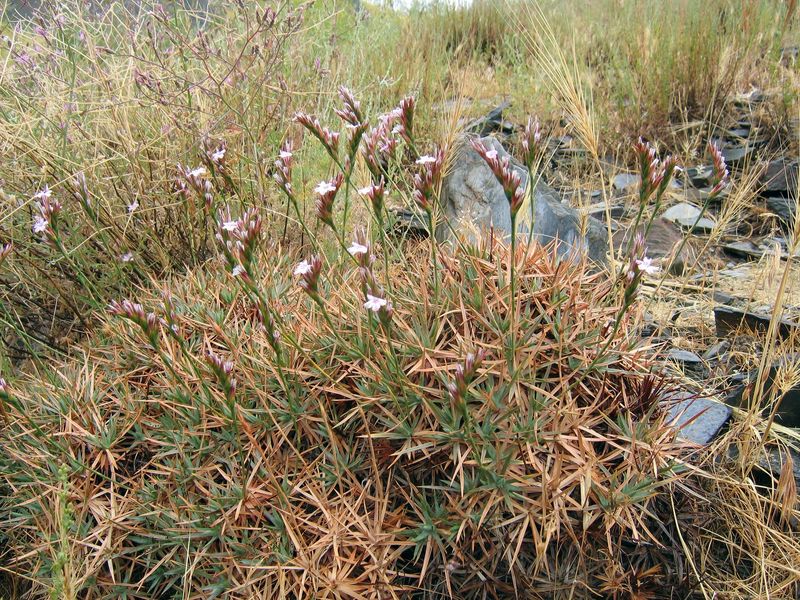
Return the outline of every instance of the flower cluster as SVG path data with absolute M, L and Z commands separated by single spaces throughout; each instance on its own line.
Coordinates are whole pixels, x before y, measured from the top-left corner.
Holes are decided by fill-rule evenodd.
M 321 125 L 318 119 L 304 112 L 297 112 L 294 117 L 294 121 L 300 124 L 304 127 L 321 142 L 327 153 L 336 161 L 338 161 L 339 140 L 340 136 L 339 132 L 334 132 Z
M 37 209 L 39 214 L 35 215 L 32 228 L 33 233 L 40 235 L 46 240 L 52 243 L 56 242 L 56 233 L 58 217 L 62 209 L 62 203 L 52 196 L 52 192 L 46 184 L 43 189 L 38 192 L 34 195 Z
M 486 355 L 485 350 L 481 348 L 475 353 L 468 353 L 463 363 L 456 365 L 455 370 L 454 380 L 447 385 L 448 391 L 453 402 L 457 404 L 464 402 L 467 394 L 467 390 L 469 385 L 475 376 Z
M 232 361 L 226 361 L 209 350 L 205 356 L 206 361 L 214 374 L 218 382 L 222 388 L 226 398 L 229 402 L 233 401 L 238 381 L 230 376 L 233 371 L 234 365 Z
M 185 195 L 189 189 L 193 190 L 198 196 L 203 198 L 206 208 L 210 211 L 213 205 L 213 184 L 207 176 L 209 171 L 203 166 L 199 166 L 193 169 L 178 164 L 177 167 L 180 177 L 178 184 L 179 192 Z
M 420 166 L 421 170 L 414 177 L 414 186 L 413 197 L 418 206 L 430 216 L 433 212 L 436 189 L 443 169 L 444 163 L 445 153 L 442 148 L 437 148 L 432 155 L 425 155 L 420 157 L 416 160 L 416 164 Z
M 655 192 L 657 201 L 659 202 L 671 180 L 677 167 L 677 160 L 670 155 L 662 161 L 657 158 L 655 148 L 640 138 L 633 147 L 639 163 L 640 177 L 640 202 L 645 203 Z
M 540 125 L 538 118 L 534 119 L 529 117 L 525 128 L 524 128 L 521 145 L 522 146 L 523 162 L 530 172 L 536 162 L 538 153 L 540 152 L 541 137 L 542 137 Z
M 76 174 L 72 180 L 73 196 L 80 204 L 86 213 L 92 216 L 94 215 L 91 200 L 85 175 L 82 171 Z
M 386 191 L 385 180 L 381 176 L 377 182 L 374 182 L 368 186 L 360 189 L 359 193 L 363 196 L 368 199 L 372 207 L 374 213 L 379 221 L 382 221 L 383 209 L 385 202 Z
M 141 304 L 126 299 L 121 302 L 112 301 L 108 307 L 108 310 L 111 315 L 122 317 L 129 320 L 141 328 L 145 334 L 153 348 L 157 348 L 159 344 L 159 330 L 160 321 L 154 312 L 146 312 Z
M 629 260 L 624 279 L 625 289 L 625 307 L 629 306 L 635 298 L 638 287 L 644 274 L 653 275 L 659 272 L 659 267 L 655 265 L 652 259 L 646 256 L 645 237 L 640 233 L 636 233 L 630 253 Z
M 510 157 L 507 155 L 500 158 L 497 150 L 488 148 L 480 139 L 473 139 L 470 144 L 486 163 L 502 187 L 506 197 L 509 203 L 512 219 L 515 218 L 523 203 L 525 194 L 524 188 L 521 184 L 521 179 L 519 173 L 510 165 Z
M 320 299 L 318 285 L 322 267 L 322 258 L 318 255 L 314 255 L 310 259 L 304 260 L 297 265 L 292 273 L 296 276 L 300 278 L 299 286 L 314 300 L 319 303 Z
M 413 96 L 408 96 L 402 100 L 399 106 L 398 117 L 398 124 L 396 128 L 395 133 L 399 134 L 409 147 L 413 145 L 413 126 L 416 101 Z
M 367 167 L 370 172 L 373 182 L 378 181 L 388 176 L 390 161 L 395 157 L 398 141 L 392 128 L 394 121 L 399 117 L 399 109 L 398 109 L 380 117 L 377 125 L 368 131 L 363 138 L 362 153 Z
M 257 208 L 248 209 L 239 219 L 232 219 L 229 206 L 225 211 L 218 212 L 218 229 L 216 237 L 221 244 L 225 258 L 233 276 L 238 277 L 249 278 L 251 273 L 253 257 L 257 246 L 262 226 L 262 221 Z
M 293 149 L 291 140 L 286 140 L 282 146 L 277 159 L 274 164 L 276 170 L 273 177 L 276 182 L 289 199 L 294 202 L 296 201 L 292 185 Z
M 344 181 L 344 176 L 340 171 L 329 181 L 325 181 L 321 182 L 316 186 L 315 191 L 318 196 L 316 203 L 316 213 L 318 218 L 324 223 L 335 230 L 333 219 L 333 206 L 336 195 Z
M 364 308 L 377 315 L 380 322 L 387 328 L 390 323 L 393 313 L 392 303 L 386 297 L 385 292 L 378 282 L 373 270 L 373 266 L 375 259 L 371 252 L 371 248 L 365 230 L 356 230 L 355 239 L 348 250 L 358 264 L 359 275 L 362 281 L 362 289 L 365 299 L 363 304 Z
M 203 138 L 201 146 L 200 157 L 204 164 L 210 169 L 222 172 L 226 171 L 226 164 L 225 159 L 227 151 L 227 145 L 225 141 L 215 144 L 208 138 Z
M 729 179 L 729 172 L 721 151 L 716 143 L 709 142 L 708 147 L 708 151 L 712 158 L 713 162 L 713 176 L 712 180 L 713 186 L 709 194 L 712 197 L 716 196 L 727 186 Z

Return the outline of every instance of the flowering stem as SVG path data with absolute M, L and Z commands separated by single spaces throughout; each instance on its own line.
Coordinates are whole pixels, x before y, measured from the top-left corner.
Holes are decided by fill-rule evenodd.
M 511 376 L 514 377 L 515 363 L 516 342 L 515 319 L 515 313 L 516 309 L 515 300 L 515 283 L 516 241 L 517 231 L 516 229 L 517 215 L 513 210 L 511 213 L 511 253 L 509 257 L 510 289 L 509 307 L 510 313 L 511 356 L 509 365 Z
M 438 299 L 440 290 L 437 251 L 437 241 L 435 237 L 433 211 L 427 211 L 429 232 L 429 237 L 431 244 L 431 257 L 434 275 L 434 297 Z

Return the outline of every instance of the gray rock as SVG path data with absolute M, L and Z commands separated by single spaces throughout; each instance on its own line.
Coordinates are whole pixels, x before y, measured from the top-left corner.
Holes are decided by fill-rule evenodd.
M 726 352 L 730 349 L 730 344 L 727 340 L 723 340 L 718 342 L 707 349 L 704 353 L 702 358 L 707 361 L 718 359 L 720 357 L 724 356 Z
M 794 221 L 797 201 L 789 197 L 783 197 L 777 196 L 775 197 L 769 197 L 766 199 L 766 203 L 769 210 L 774 213 L 785 223 L 789 225 L 792 225 Z
M 656 218 L 650 225 L 645 244 L 647 249 L 647 255 L 651 258 L 662 259 L 662 267 L 672 273 L 678 275 L 683 274 L 688 258 L 689 248 L 685 244 L 678 255 L 674 255 L 675 251 L 680 247 L 683 236 L 678 226 L 662 218 Z M 629 238 L 631 231 L 621 231 L 613 233 L 615 247 L 624 250 L 629 248 Z M 640 227 L 639 231 L 644 234 L 644 227 Z
M 732 415 L 732 408 L 720 402 L 705 398 L 699 398 L 691 394 L 685 393 L 675 393 L 663 400 L 667 413 L 667 422 L 677 429 L 679 437 L 687 441 L 700 445 L 705 445 L 714 440 L 728 423 Z
M 765 333 L 769 328 L 772 320 L 769 314 L 759 314 L 727 306 L 716 306 L 714 310 L 715 324 L 717 337 L 723 338 L 729 335 L 735 335 L 744 329 L 759 333 Z M 783 319 L 778 323 L 777 334 L 783 339 L 789 339 L 792 335 L 796 335 L 798 328 L 797 324 L 787 319 Z
M 689 368 L 701 366 L 702 364 L 702 358 L 693 352 L 676 348 L 672 348 L 667 355 L 667 359 L 681 364 Z
M 713 167 L 710 165 L 701 165 L 696 167 L 690 167 L 685 170 L 685 175 L 693 187 L 702 188 L 710 185 L 711 179 L 713 175 Z
M 782 371 L 792 372 L 796 370 L 800 356 L 791 354 L 779 359 L 771 365 L 762 383 L 762 395 L 767 398 L 774 394 L 777 405 L 765 406 L 761 414 L 766 418 L 775 409 L 775 422 L 784 426 L 794 428 L 800 428 L 800 385 L 796 385 L 786 390 L 781 387 L 784 383 L 780 375 Z M 748 400 L 757 382 L 758 372 L 745 373 L 743 378 L 726 399 L 727 404 L 747 408 Z
M 703 232 L 707 233 L 713 230 L 715 223 L 710 219 L 706 217 L 700 218 L 701 213 L 701 209 L 691 204 L 683 202 L 675 205 L 666 210 L 662 216 L 665 219 L 686 228 L 690 228 L 695 232 Z
M 462 140 L 453 167 L 443 181 L 441 200 L 444 218 L 437 228 L 436 236 L 439 241 L 453 240 L 454 234 L 471 242 L 475 242 L 479 236 L 493 228 L 494 234 L 508 238 L 512 229 L 508 202 L 501 186 L 485 162 L 466 140 Z M 608 247 L 606 230 L 602 223 L 590 217 L 586 217 L 586 234 L 581 236 L 580 216 L 574 209 L 561 203 L 558 194 L 540 180 L 536 185 L 532 204 L 533 238 L 544 245 L 555 241 L 557 255 L 563 257 L 574 257 L 576 253 L 586 252 L 591 261 L 598 264 L 605 264 Z M 499 141 L 490 136 L 481 139 L 487 147 L 495 149 L 501 158 L 508 154 Z M 523 186 L 527 186 L 528 173 L 525 168 L 512 159 L 512 166 L 520 175 Z M 518 221 L 518 231 L 523 238 L 531 235 L 521 211 Z
M 613 178 L 612 185 L 615 190 L 627 193 L 632 193 L 637 190 L 640 182 L 640 176 L 636 174 L 626 173 L 620 173 Z
M 769 162 L 766 166 L 763 174 L 761 180 L 763 186 L 762 191 L 765 195 L 775 195 L 785 197 L 789 196 L 796 192 L 798 180 L 798 172 L 800 163 L 783 158 Z

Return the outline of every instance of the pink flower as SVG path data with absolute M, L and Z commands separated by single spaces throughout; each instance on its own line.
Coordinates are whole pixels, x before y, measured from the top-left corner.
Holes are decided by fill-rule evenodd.
M 304 260 L 298 264 L 295 268 L 293 272 L 294 276 L 301 276 L 306 275 L 312 272 L 313 268 L 311 264 L 308 260 Z
M 327 181 L 323 181 L 318 184 L 315 188 L 315 192 L 321 196 L 325 196 L 325 195 L 336 191 L 337 187 Z
M 211 154 L 211 158 L 214 163 L 220 162 L 224 157 L 226 152 L 226 148 L 220 147 Z
M 641 259 L 636 260 L 636 264 L 639 270 L 649 275 L 653 275 L 659 272 L 659 267 L 653 263 L 652 259 L 646 256 Z
M 38 214 L 34 219 L 33 228 L 33 232 L 38 234 L 46 232 L 50 224 L 48 220 Z
M 124 263 L 130 262 L 133 260 L 134 256 L 132 252 L 127 252 L 121 256 L 120 257 L 120 261 Z
M 368 246 L 361 244 L 357 242 L 353 242 L 351 246 L 348 249 L 349 253 L 354 256 L 361 256 L 367 254 L 369 250 Z
M 139 206 L 139 204 L 138 200 L 134 200 L 132 203 L 127 206 L 127 210 L 129 214 L 134 212 Z
M 200 166 L 188 172 L 188 176 L 194 178 L 199 178 L 206 175 L 207 171 L 204 166 Z M 223 152 L 224 155 L 224 149 Z
M 382 309 L 387 306 L 387 300 L 376 296 L 374 296 L 368 293 L 366 302 L 364 302 L 364 308 L 373 312 L 378 313 Z
M 46 200 L 51 197 L 52 193 L 47 184 L 38 192 L 34 194 L 34 198 L 38 200 Z
M 246 274 L 246 272 L 245 268 L 241 265 L 235 265 L 232 270 L 232 276 L 235 277 L 242 276 L 240 275 Z
M 424 156 L 420 156 L 416 161 L 416 164 L 421 165 L 434 164 L 438 160 L 434 157 L 429 155 L 422 155 Z

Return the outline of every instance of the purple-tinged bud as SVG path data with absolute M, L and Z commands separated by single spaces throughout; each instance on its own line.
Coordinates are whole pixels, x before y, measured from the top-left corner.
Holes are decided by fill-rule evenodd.
M 309 296 L 316 300 L 319 296 L 318 283 L 322 267 L 322 258 L 318 255 L 314 255 L 310 259 L 304 260 L 297 265 L 292 273 L 300 278 L 299 285 Z
M 722 153 L 717 144 L 709 142 L 707 151 L 711 154 L 713 162 L 713 174 L 712 183 L 714 184 L 710 193 L 711 196 L 716 196 L 727 186 L 729 179 L 729 172 Z
M 295 114 L 294 120 L 302 125 L 320 141 L 328 153 L 334 160 L 338 160 L 338 151 L 340 134 L 337 132 L 333 132 L 321 125 L 317 118 L 303 112 L 299 112 Z
M 316 214 L 319 219 L 330 227 L 335 230 L 335 225 L 333 219 L 333 206 L 336 195 L 344 181 L 343 173 L 339 172 L 334 176 L 332 180 L 320 182 L 316 187 L 315 191 L 318 195 L 316 202 Z
M 13 244 L 10 242 L 5 244 L 0 245 L 0 266 L 10 254 L 13 248 Z
M 530 116 L 523 133 L 522 142 L 523 162 L 530 171 L 537 158 L 537 154 L 540 150 L 541 132 L 540 124 L 538 118 L 534 119 Z
M 121 317 L 129 320 L 141 328 L 150 342 L 153 348 L 157 348 L 159 340 L 159 328 L 160 322 L 157 316 L 152 312 L 146 312 L 141 304 L 126 299 L 121 302 L 112 301 L 108 307 L 108 312 L 112 315 Z

